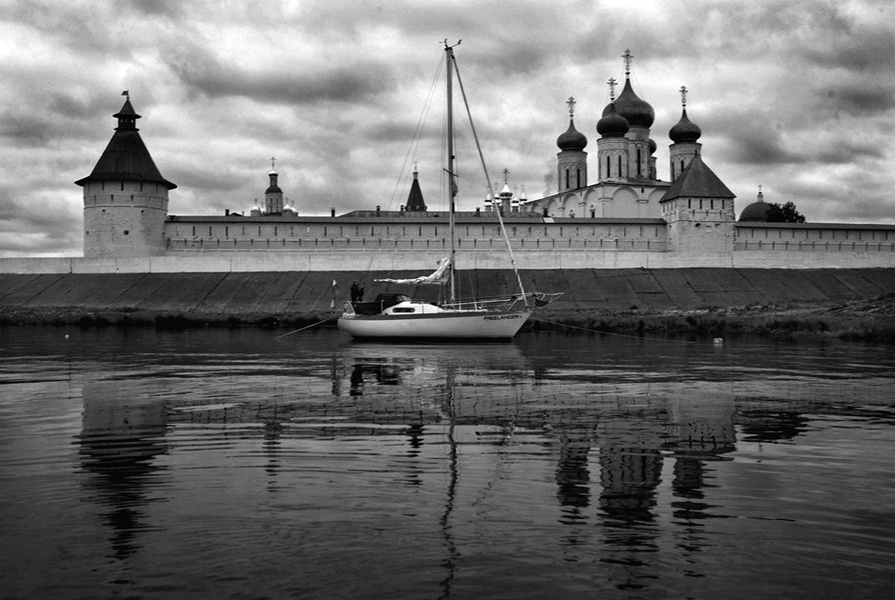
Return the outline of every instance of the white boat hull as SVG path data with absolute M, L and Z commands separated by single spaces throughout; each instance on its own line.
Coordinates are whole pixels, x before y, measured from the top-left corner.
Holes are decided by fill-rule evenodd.
M 338 321 L 338 328 L 356 338 L 375 338 L 468 340 L 481 339 L 497 340 L 513 338 L 529 318 L 531 312 L 525 311 L 497 312 L 445 312 L 429 314 L 389 315 L 380 314 L 374 315 L 343 314 Z

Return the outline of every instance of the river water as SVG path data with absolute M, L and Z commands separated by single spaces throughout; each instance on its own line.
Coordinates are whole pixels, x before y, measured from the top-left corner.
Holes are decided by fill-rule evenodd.
M 801 344 L 747 340 L 683 340 L 529 333 L 500 345 L 387 345 L 354 343 L 331 329 L 289 335 L 261 330 L 128 331 L 20 327 L 0 330 L 0 598 L 726 598 L 881 598 L 895 587 L 895 366 L 890 348 L 841 343 Z

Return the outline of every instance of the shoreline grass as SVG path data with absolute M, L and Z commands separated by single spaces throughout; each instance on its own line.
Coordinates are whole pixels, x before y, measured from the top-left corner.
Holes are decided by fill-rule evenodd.
M 686 336 L 708 338 L 748 335 L 782 339 L 816 340 L 833 339 L 889 344 L 895 344 L 895 294 L 888 294 L 874 299 L 848 302 L 786 305 L 756 305 L 741 307 L 718 307 L 664 310 L 631 308 L 624 310 L 606 311 L 571 309 L 545 310 L 535 314 L 524 330 L 659 336 Z M 0 307 L 0 326 L 38 325 L 43 326 L 76 326 L 82 328 L 114 327 L 118 328 L 149 327 L 166 330 L 196 328 L 255 328 L 291 330 L 312 326 L 335 327 L 338 311 L 283 315 L 259 312 L 244 314 L 210 313 L 205 312 L 71 307 L 22 308 Z

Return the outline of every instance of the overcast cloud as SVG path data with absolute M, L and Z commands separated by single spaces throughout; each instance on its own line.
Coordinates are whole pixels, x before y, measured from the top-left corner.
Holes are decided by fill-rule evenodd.
M 80 255 L 82 250 L 82 190 L 72 182 L 89 174 L 112 135 L 123 89 L 129 91 L 141 134 L 163 176 L 179 185 L 170 195 L 169 214 L 194 215 L 248 210 L 265 192 L 271 156 L 276 156 L 280 187 L 303 216 L 360 209 L 397 209 L 406 199 L 412 161 L 417 161 L 427 205 L 438 209 L 441 166 L 441 95 L 437 96 L 418 146 L 410 146 L 441 59 L 443 40 L 463 40 L 456 54 L 492 178 L 501 183 L 508 168 L 510 185 L 532 198 L 555 192 L 556 139 L 568 126 L 567 97 L 576 97 L 575 126 L 588 137 L 593 172 L 597 121 L 609 98 L 607 79 L 624 80 L 623 51 L 633 52 L 632 80 L 637 93 L 654 107 L 659 178 L 668 179 L 668 130 L 680 119 L 680 86 L 688 86 L 688 116 L 702 128 L 703 159 L 737 196 L 738 211 L 754 200 L 760 184 L 769 203 L 793 201 L 811 222 L 895 223 L 892 165 L 895 158 L 895 12 L 891 0 L 544 1 L 488 0 L 442 2 L 402 0 L 358 1 L 317 0 L 249 2 L 155 0 L 107 1 L 7 0 L 0 7 L 0 256 Z M 461 167 L 461 210 L 472 210 L 486 193 L 473 156 Z M 457 143 L 461 156 L 473 152 L 468 138 Z

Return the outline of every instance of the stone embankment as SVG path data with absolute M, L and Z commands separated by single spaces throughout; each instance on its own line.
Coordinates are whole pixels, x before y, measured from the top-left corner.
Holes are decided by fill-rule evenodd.
M 895 341 L 895 269 L 749 269 L 695 268 L 687 269 L 582 269 L 521 272 L 527 291 L 565 292 L 559 300 L 537 312 L 531 327 L 610 332 L 684 332 L 710 336 L 737 333 L 834 336 L 886 341 Z M 297 327 L 333 318 L 353 280 L 366 288 L 366 299 L 386 290 L 435 297 L 436 289 L 410 288 L 373 282 L 375 278 L 413 276 L 419 273 L 325 272 L 289 272 L 53 274 L 0 274 L 0 324 L 45 324 L 183 326 L 264 326 Z M 516 288 L 515 276 L 508 270 L 479 270 L 456 274 L 460 290 L 476 289 L 479 297 L 500 294 Z

